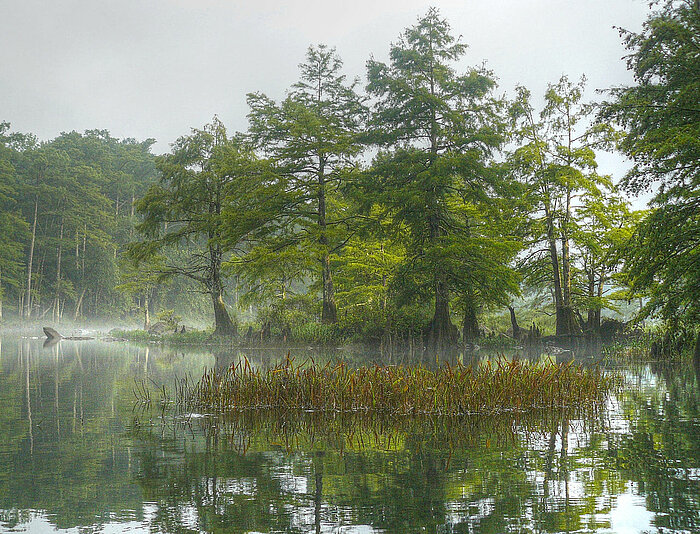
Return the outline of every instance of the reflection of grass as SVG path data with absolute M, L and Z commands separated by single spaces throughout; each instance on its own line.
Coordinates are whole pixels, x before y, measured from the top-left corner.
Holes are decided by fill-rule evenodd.
M 639 337 L 616 342 L 605 346 L 602 350 L 603 356 L 607 359 L 612 359 L 622 361 L 637 361 L 648 360 L 650 356 L 651 345 L 654 339 L 652 335 L 648 333 Z
M 594 412 L 583 407 L 541 410 L 536 412 L 454 416 L 420 415 L 395 415 L 359 412 L 350 413 L 312 412 L 307 411 L 287 412 L 276 410 L 256 410 L 234 411 L 225 414 L 195 417 L 190 413 L 145 410 L 133 419 L 131 435 L 144 441 L 155 442 L 181 435 L 190 436 L 196 441 L 202 435 L 208 443 L 218 443 L 226 450 L 232 450 L 242 454 L 255 451 L 268 451 L 272 448 L 309 451 L 314 450 L 357 451 L 372 449 L 387 451 L 427 448 L 438 450 L 483 449 L 535 444 L 562 432 L 572 431 L 582 435 L 590 435 L 601 430 L 606 422 Z
M 602 402 L 618 383 L 617 375 L 606 375 L 598 369 L 587 369 L 577 365 L 552 363 L 532 364 L 519 360 L 510 361 L 503 359 L 471 366 L 446 364 L 434 371 L 421 366 L 376 366 L 351 368 L 344 363 L 317 365 L 312 361 L 299 366 L 289 357 L 283 363 L 264 371 L 253 369 L 246 360 L 221 371 L 208 370 L 196 384 L 177 390 L 177 401 L 193 409 L 210 410 L 223 413 L 250 409 L 293 410 L 349 413 L 366 412 L 393 415 L 444 415 L 487 414 L 557 408 L 568 406 L 592 406 Z
M 233 412 L 221 417 L 203 418 L 200 422 L 206 435 L 210 437 L 215 436 L 226 441 L 226 446 L 243 454 L 251 450 L 266 450 L 272 445 L 288 450 L 365 450 L 369 448 L 384 450 L 400 450 L 407 447 L 423 446 L 442 450 L 507 446 L 559 432 L 563 423 L 568 425 L 573 413 L 558 409 L 536 414 L 504 414 L 486 417 L 476 415 L 456 417 L 434 416 L 390 416 L 378 414 L 354 413 L 302 412 L 292 417 L 278 412 L 262 411 Z M 592 424 L 598 424 L 592 419 Z

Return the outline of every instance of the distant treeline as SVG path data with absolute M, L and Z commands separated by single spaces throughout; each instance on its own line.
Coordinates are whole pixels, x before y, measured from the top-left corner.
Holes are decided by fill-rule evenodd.
M 554 317 L 554 335 L 574 335 L 599 332 L 602 311 L 641 297 L 645 304 L 640 316 L 656 315 L 674 329 L 695 328 L 700 300 L 700 120 L 700 13 L 690 2 L 669 1 L 652 13 L 640 35 L 621 30 L 637 85 L 609 90 L 601 104 L 583 102 L 584 80 L 572 82 L 566 76 L 548 86 L 542 109 L 535 109 L 524 86 L 508 97 L 497 94 L 495 75 L 484 67 L 464 68 L 461 61 L 467 49 L 433 8 L 390 47 L 389 63 L 368 60 L 366 84 L 347 79 L 335 48 L 310 46 L 298 80 L 279 103 L 260 93 L 249 94 L 249 130 L 231 136 L 218 118 L 175 141 L 169 154 L 155 157 L 150 151 L 153 140 L 114 139 L 105 131 L 70 132 L 45 143 L 0 124 L 0 307 L 20 318 L 78 319 L 141 316 L 147 325 L 155 313 L 199 314 L 207 306 L 217 334 L 236 335 L 241 321 L 256 322 L 263 333 L 285 335 L 301 325 L 319 322 L 369 340 L 409 334 L 437 344 L 472 341 L 483 332 L 479 319 L 527 294 L 529 306 Z M 634 168 L 617 184 L 597 170 L 596 151 L 617 149 L 632 159 Z M 648 211 L 633 212 L 622 192 L 633 194 L 652 188 L 656 193 Z

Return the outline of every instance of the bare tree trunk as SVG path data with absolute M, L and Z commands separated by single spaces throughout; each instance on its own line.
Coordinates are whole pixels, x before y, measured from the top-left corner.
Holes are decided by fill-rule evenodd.
M 85 224 L 84 229 L 82 245 L 81 271 L 81 277 L 84 278 L 85 274 L 85 262 L 86 244 L 87 230 Z
M 76 304 L 74 317 L 74 321 L 78 321 L 77 320 L 80 315 L 80 312 L 85 293 L 86 293 L 86 288 L 83 288 L 83 289 L 78 300 Z
M 31 291 L 32 273 L 35 244 L 38 209 L 38 193 L 35 198 L 34 214 L 32 228 L 32 234 L 31 238 L 27 272 L 27 290 L 26 288 L 27 295 L 25 303 L 26 307 L 25 318 L 31 318 L 31 310 L 32 304 Z
M 144 306 L 143 304 L 144 312 L 144 330 L 149 330 L 150 326 L 150 319 L 149 302 L 149 298 L 148 293 L 147 291 L 144 295 Z
M 60 321 L 60 298 L 61 272 L 62 250 L 64 226 L 64 219 L 62 215 L 61 219 L 59 235 L 59 241 L 57 249 L 57 263 L 56 284 L 54 304 L 54 321 Z

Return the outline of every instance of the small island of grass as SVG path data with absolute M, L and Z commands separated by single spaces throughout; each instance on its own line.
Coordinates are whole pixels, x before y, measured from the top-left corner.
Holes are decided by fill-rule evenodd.
M 178 389 L 176 401 L 189 409 L 223 414 L 250 410 L 331 412 L 342 413 L 371 413 L 387 415 L 431 415 L 452 416 L 517 412 L 565 408 L 592 409 L 604 402 L 619 384 L 619 377 L 596 368 L 586 368 L 577 364 L 532 363 L 522 360 L 507 360 L 503 358 L 471 366 L 446 364 L 433 370 L 422 365 L 406 366 L 364 366 L 353 368 L 342 362 L 322 366 L 310 361 L 298 365 L 289 356 L 283 363 L 266 370 L 253 369 L 245 359 L 223 371 L 210 370 L 195 384 L 183 384 Z

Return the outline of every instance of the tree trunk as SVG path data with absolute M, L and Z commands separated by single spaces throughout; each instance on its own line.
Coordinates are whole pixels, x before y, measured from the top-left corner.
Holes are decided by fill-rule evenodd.
M 334 288 L 331 271 L 330 260 L 330 256 L 325 253 L 323 260 L 322 278 L 323 288 L 323 298 L 322 319 L 322 323 L 327 324 L 332 324 L 337 322 L 337 308 L 334 296 Z
M 331 271 L 330 256 L 328 248 L 328 239 L 326 231 L 327 226 L 326 215 L 325 180 L 324 170 L 325 164 L 324 159 L 320 157 L 318 179 L 319 191 L 318 222 L 320 229 L 320 234 L 319 241 L 322 251 L 322 323 L 327 324 L 332 324 L 337 322 L 337 310 L 334 293 L 334 288 Z
M 510 314 L 512 328 L 513 334 L 513 338 L 519 340 L 522 336 L 522 330 L 519 326 L 517 322 L 516 316 L 513 306 L 508 306 Z
M 146 292 L 144 296 L 144 330 L 148 331 L 150 327 L 149 301 L 148 292 Z
M 27 295 L 25 303 L 26 307 L 25 315 L 26 319 L 31 317 L 31 310 L 32 304 L 31 291 L 32 273 L 35 244 L 38 209 L 38 193 L 35 197 L 35 201 L 34 214 L 32 228 L 32 234 L 31 238 L 27 272 Z
M 56 283 L 54 306 L 54 320 L 56 321 L 60 320 L 60 296 L 61 273 L 62 251 L 64 224 L 63 216 L 61 218 L 58 247 L 57 248 L 57 260 Z
M 556 335 L 564 335 L 570 332 L 566 327 L 570 319 L 567 321 L 563 303 L 561 276 L 560 271 L 558 254 L 554 232 L 554 224 L 551 215 L 547 209 L 547 237 L 550 255 L 550 260 L 553 271 L 554 294 L 556 317 Z
M 223 284 L 220 271 L 221 267 L 221 252 L 219 248 L 215 246 L 210 246 L 210 267 L 211 277 L 209 281 L 209 288 L 214 310 L 215 320 L 215 326 L 214 335 L 229 336 L 237 336 L 237 328 L 231 319 L 223 300 Z
M 600 327 L 600 309 L 593 308 L 589 307 L 587 314 L 586 329 L 595 333 L 599 333 Z M 592 268 L 587 272 L 588 280 L 588 297 L 592 299 L 596 296 L 596 287 L 595 272 Z
M 74 317 L 74 321 L 78 321 L 77 320 L 80 315 L 80 312 L 82 304 L 86 291 L 87 288 L 83 288 L 83 289 L 78 300 L 76 304 Z
M 581 330 L 576 319 L 575 311 L 572 306 L 571 295 L 571 276 L 570 253 L 568 237 L 564 229 L 561 240 L 562 246 L 562 300 L 561 313 L 557 315 L 557 335 L 568 335 L 580 333 Z M 560 333 L 559 317 L 562 320 Z M 563 223 L 566 225 L 567 221 Z
M 84 229 L 82 245 L 81 269 L 81 277 L 84 278 L 85 274 L 85 259 L 86 249 L 87 229 L 85 224 Z
M 475 308 L 472 302 L 468 302 L 465 307 L 465 311 L 463 327 L 463 342 L 467 343 L 475 341 L 478 337 L 479 333 L 478 328 L 478 321 Z
M 227 336 L 237 336 L 237 330 L 236 326 L 232 321 L 227 311 L 220 291 L 212 290 L 211 293 L 215 317 L 215 326 L 214 335 Z
M 458 331 L 451 321 L 449 307 L 449 292 L 444 282 L 439 279 L 439 273 L 436 273 L 435 290 L 435 309 L 434 316 L 428 328 L 426 339 L 427 343 L 432 346 L 437 348 L 452 345 L 458 340 Z

